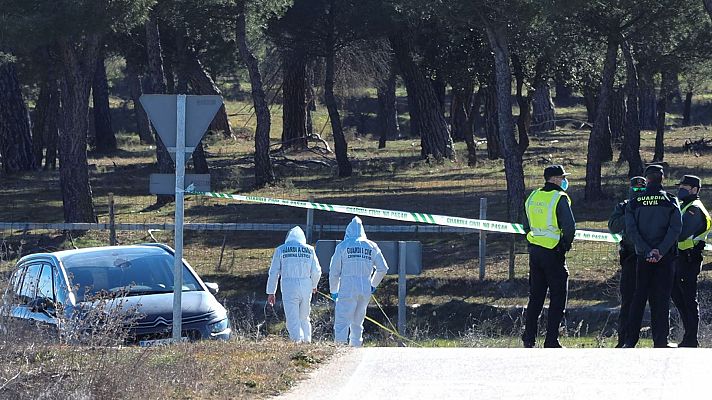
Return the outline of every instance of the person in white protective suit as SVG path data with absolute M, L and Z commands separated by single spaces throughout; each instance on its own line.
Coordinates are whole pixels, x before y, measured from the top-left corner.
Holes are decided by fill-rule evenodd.
M 367 239 L 362 222 L 359 217 L 354 217 L 347 227 L 344 240 L 338 244 L 330 263 L 329 279 L 331 296 L 336 301 L 334 330 L 335 334 L 335 341 L 339 343 L 346 343 L 349 337 L 351 346 L 360 347 L 362 343 L 363 322 L 371 295 L 387 273 L 388 266 L 377 244 Z
M 299 226 L 293 228 L 288 232 L 285 243 L 276 248 L 273 256 L 266 288 L 267 300 L 270 305 L 275 305 L 275 295 L 279 278 L 281 275 L 281 291 L 286 320 L 286 324 L 290 339 L 296 342 L 311 342 L 312 327 L 310 320 L 311 302 L 312 294 L 316 293 L 316 289 L 321 275 L 321 269 L 314 248 L 307 244 L 305 234 Z

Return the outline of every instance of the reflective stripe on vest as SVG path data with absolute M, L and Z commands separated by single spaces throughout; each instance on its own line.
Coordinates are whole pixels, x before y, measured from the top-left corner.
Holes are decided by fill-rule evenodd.
M 697 199 L 685 206 L 681 211 L 683 215 L 691 206 L 695 206 L 699 208 L 702 212 L 705 218 L 706 224 L 705 231 L 701 234 L 695 237 L 693 235 L 686 239 L 677 243 L 680 250 L 686 250 L 690 249 L 694 247 L 699 243 L 705 240 L 708 234 L 712 229 L 712 219 L 701 201 Z
M 568 197 L 563 191 L 549 191 L 535 190 L 530 195 L 526 203 L 526 212 L 530 227 L 530 231 L 527 235 L 527 240 L 531 243 L 545 248 L 552 249 L 559 243 L 561 236 L 561 231 L 559 227 L 556 212 L 556 208 L 559 200 L 564 197 L 570 202 Z

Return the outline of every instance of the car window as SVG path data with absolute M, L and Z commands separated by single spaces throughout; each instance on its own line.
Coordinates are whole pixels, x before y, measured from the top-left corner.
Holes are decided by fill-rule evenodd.
M 39 278 L 38 284 L 37 293 L 36 297 L 41 298 L 45 298 L 50 299 L 54 301 L 53 278 L 53 270 L 52 265 L 44 264 Z
M 26 271 L 26 267 L 21 267 L 14 272 L 12 277 L 11 279 L 11 283 L 12 291 L 15 296 L 19 296 L 20 295 L 21 283 Z
M 78 301 L 83 301 L 87 295 L 91 296 L 103 293 L 111 294 L 138 295 L 168 293 L 173 292 L 173 256 L 161 248 L 135 249 L 110 249 L 85 253 L 80 253 L 63 258 L 62 262 L 65 267 Z M 193 291 L 204 290 L 195 277 L 185 265 L 183 271 L 183 291 Z
M 33 300 L 36 296 L 37 286 L 40 273 L 42 266 L 41 264 L 33 264 L 28 266 L 26 272 L 22 281 L 19 294 L 21 301 L 26 302 Z

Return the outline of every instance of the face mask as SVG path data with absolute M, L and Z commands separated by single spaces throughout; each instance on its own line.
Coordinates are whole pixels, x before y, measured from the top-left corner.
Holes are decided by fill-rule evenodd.
M 561 183 L 560 187 L 565 191 L 568 189 L 569 185 L 568 179 L 564 178 Z
M 678 198 L 682 199 L 685 198 L 690 195 L 690 192 L 686 189 L 680 188 L 678 191 Z

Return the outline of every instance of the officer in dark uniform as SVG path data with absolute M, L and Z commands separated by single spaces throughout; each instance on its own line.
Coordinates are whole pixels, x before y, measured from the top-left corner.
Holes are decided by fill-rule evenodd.
M 639 193 L 645 190 L 646 182 L 645 178 L 641 176 L 637 176 L 630 179 L 630 187 L 628 193 L 628 198 L 617 204 L 608 222 L 608 227 L 610 232 L 616 234 L 621 234 L 622 238 L 619 249 L 619 253 L 621 269 L 619 287 L 621 303 L 618 322 L 618 341 L 616 347 L 619 348 L 625 344 L 626 326 L 629 314 L 631 301 L 635 290 L 636 272 L 636 257 L 634 245 L 628 236 L 625 235 L 625 211 L 629 200 L 633 198 Z
M 679 255 L 676 261 L 675 279 L 672 291 L 672 299 L 679 312 L 685 332 L 679 347 L 698 347 L 699 306 L 697 300 L 697 279 L 700 272 L 703 259 L 702 252 L 705 246 L 705 239 L 712 226 L 712 220 L 707 210 L 700 200 L 699 193 L 701 186 L 701 181 L 699 177 L 691 175 L 685 175 L 679 185 L 678 197 L 681 202 L 682 224 L 682 231 L 679 237 L 678 247 Z
M 668 347 L 669 321 L 669 307 L 674 275 L 673 262 L 677 254 L 677 241 L 682 228 L 682 221 L 678 201 L 675 196 L 664 191 L 662 185 L 664 174 L 663 168 L 658 165 L 651 165 L 645 169 L 646 190 L 629 201 L 625 211 L 626 225 L 625 233 L 634 244 L 637 259 L 636 264 L 636 287 L 631 305 L 625 347 L 635 347 L 638 340 L 646 301 L 649 302 L 651 313 L 651 324 L 654 347 Z
M 527 306 L 525 330 L 522 336 L 524 347 L 534 347 L 539 319 L 548 289 L 550 296 L 546 337 L 544 343 L 544 347 L 558 348 L 562 347 L 558 340 L 559 328 L 566 306 L 568 287 L 568 271 L 565 258 L 566 252 L 570 250 L 575 234 L 575 222 L 571 209 L 571 200 L 565 191 L 568 187 L 567 174 L 561 165 L 551 165 L 544 170 L 545 185 L 531 193 L 525 204 L 524 228 L 529 244 L 529 286 L 529 301 Z

